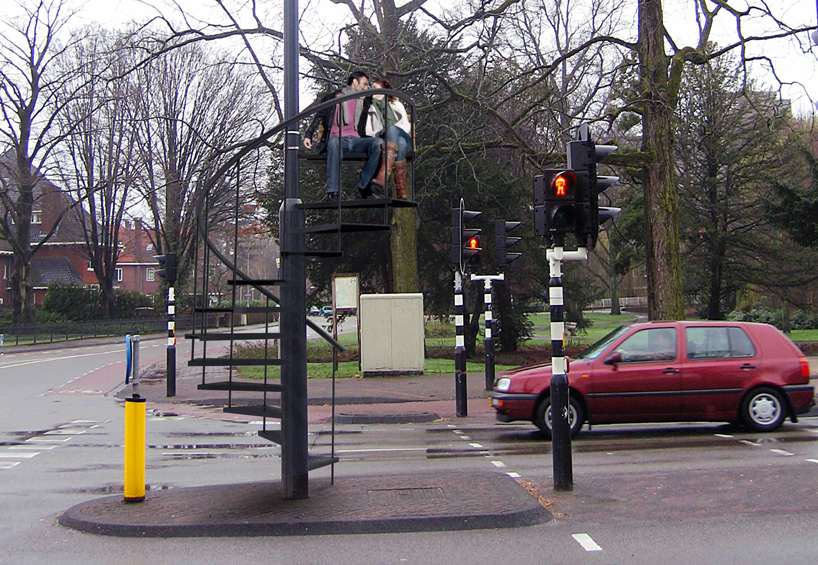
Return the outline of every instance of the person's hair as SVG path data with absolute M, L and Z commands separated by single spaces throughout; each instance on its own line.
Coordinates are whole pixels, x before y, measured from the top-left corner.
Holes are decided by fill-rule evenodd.
M 370 82 L 373 84 L 378 83 L 382 85 L 384 89 L 394 90 L 394 86 L 392 84 L 388 79 L 382 78 L 378 78 Z M 397 96 L 389 96 L 388 99 L 389 102 L 393 102 L 397 100 Z
M 359 79 L 363 77 L 369 79 L 368 75 L 363 71 L 357 70 L 352 72 L 349 76 L 347 80 L 347 86 L 351 86 L 353 81 Z

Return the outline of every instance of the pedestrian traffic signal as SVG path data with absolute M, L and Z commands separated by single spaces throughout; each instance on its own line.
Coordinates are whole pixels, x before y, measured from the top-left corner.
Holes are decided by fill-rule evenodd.
M 576 225 L 576 212 L 574 208 L 578 181 L 577 176 L 573 170 L 546 170 L 544 175 L 534 176 L 535 234 L 542 236 L 575 233 Z
M 176 282 L 177 276 L 177 254 L 174 252 L 156 256 L 153 257 L 158 261 L 160 268 L 156 273 L 159 276 L 165 279 L 168 283 L 172 285 Z
M 480 245 L 480 234 L 482 230 L 478 228 L 466 227 L 465 223 L 474 219 L 480 216 L 481 212 L 477 211 L 465 210 L 463 198 L 461 200 L 460 207 L 451 209 L 451 260 L 453 267 L 458 268 L 462 274 L 465 270 L 465 261 L 474 262 L 482 249 Z
M 581 124 L 578 131 L 578 140 L 569 142 L 567 149 L 568 166 L 579 175 L 586 175 L 587 181 L 587 190 L 584 186 L 579 190 L 577 232 L 578 241 L 590 250 L 594 248 L 598 237 L 599 226 L 607 220 L 617 217 L 621 209 L 609 207 L 599 207 L 598 198 L 607 188 L 619 181 L 619 177 L 613 176 L 597 176 L 597 163 L 603 161 L 606 156 L 618 150 L 617 146 L 609 145 L 596 145 L 590 138 L 588 124 Z
M 495 223 L 495 263 L 498 270 L 503 271 L 506 265 L 520 257 L 522 253 L 511 253 L 506 250 L 517 244 L 522 239 L 519 237 L 510 237 L 508 233 L 520 226 L 520 222 L 497 220 Z

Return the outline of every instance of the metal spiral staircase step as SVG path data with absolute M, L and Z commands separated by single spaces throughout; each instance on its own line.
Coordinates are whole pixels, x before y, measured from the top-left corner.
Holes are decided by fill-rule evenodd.
M 257 404 L 259 405 L 228 406 L 224 408 L 222 412 L 243 415 L 256 416 L 268 418 L 282 418 L 283 414 L 281 407 L 273 405 Z
M 296 209 L 311 210 L 323 210 L 341 208 L 345 209 L 364 208 L 380 208 L 391 207 L 395 208 L 414 207 L 418 206 L 417 202 L 407 200 L 392 198 L 371 198 L 369 199 L 354 199 L 331 202 L 324 201 L 320 202 L 303 202 L 295 205 Z
M 239 381 L 219 381 L 215 382 L 198 384 L 198 389 L 203 390 L 229 390 L 245 392 L 279 392 L 283 391 L 283 385 L 276 383 L 252 382 Z
M 225 332 L 215 332 L 211 333 L 199 333 L 185 334 L 184 338 L 202 341 L 238 341 L 251 339 L 270 340 L 280 339 L 284 335 L 280 332 L 233 332 L 229 333 Z
M 327 224 L 311 226 L 295 230 L 298 233 L 311 234 L 342 233 L 368 232 L 377 231 L 387 231 L 391 229 L 391 226 L 382 223 L 376 224 L 341 223 L 332 223 Z
M 189 366 L 196 367 L 220 367 L 243 366 L 258 366 L 281 365 L 282 361 L 279 359 L 250 359 L 236 358 L 232 359 L 226 358 L 201 358 L 199 359 L 193 359 L 188 362 Z
M 251 280 L 239 279 L 234 280 L 232 279 L 228 279 L 225 284 L 232 286 L 278 286 L 288 284 L 292 281 L 284 279 L 255 279 Z

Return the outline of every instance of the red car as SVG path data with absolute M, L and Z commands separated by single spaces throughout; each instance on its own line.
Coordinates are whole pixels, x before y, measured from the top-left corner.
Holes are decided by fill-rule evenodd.
M 590 424 L 681 421 L 721 421 L 742 423 L 757 431 L 771 431 L 779 427 L 788 415 L 795 423 L 797 414 L 807 412 L 814 403 L 814 387 L 810 385 L 809 365 L 802 353 L 781 331 L 771 325 L 739 322 L 649 322 L 619 327 L 590 347 L 577 358 L 569 360 L 570 413 L 571 433 L 576 436 L 585 421 Z M 499 421 L 531 420 L 550 438 L 550 393 L 551 365 L 547 364 L 517 369 L 500 374 L 491 393 L 491 401 Z

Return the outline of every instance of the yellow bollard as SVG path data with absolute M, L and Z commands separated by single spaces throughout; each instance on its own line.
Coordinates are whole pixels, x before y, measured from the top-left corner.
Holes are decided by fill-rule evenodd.
M 124 501 L 129 502 L 142 502 L 145 497 L 145 436 L 146 400 L 135 394 L 132 398 L 126 398 L 125 407 L 125 448 L 124 471 Z

